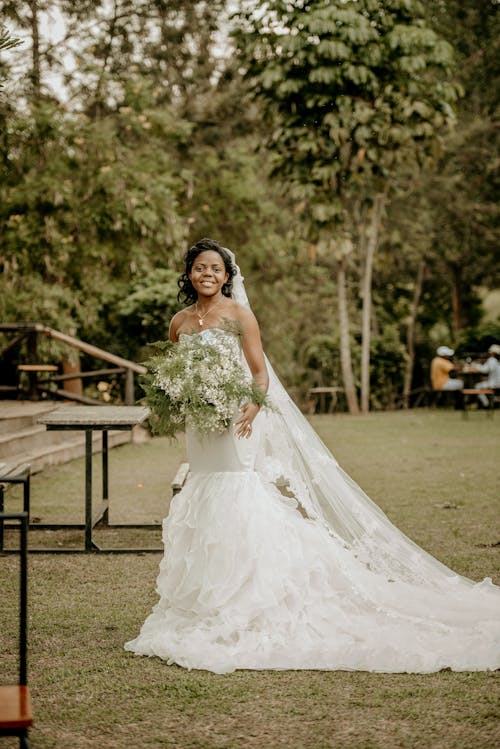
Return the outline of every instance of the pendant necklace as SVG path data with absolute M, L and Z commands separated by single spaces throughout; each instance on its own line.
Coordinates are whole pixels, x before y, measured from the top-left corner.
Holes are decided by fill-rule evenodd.
M 196 301 L 195 306 L 195 310 L 198 317 L 198 322 L 200 327 L 204 325 L 203 319 L 211 312 L 215 310 L 221 303 L 223 301 L 224 297 L 222 297 L 214 306 L 209 309 L 202 315 L 201 316 L 198 310 L 198 301 Z

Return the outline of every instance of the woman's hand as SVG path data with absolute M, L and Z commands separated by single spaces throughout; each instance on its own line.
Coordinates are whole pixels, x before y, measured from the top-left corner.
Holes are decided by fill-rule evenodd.
M 248 403 L 240 409 L 242 415 L 236 420 L 234 425 L 235 429 L 235 435 L 239 438 L 249 438 L 252 434 L 252 423 L 260 409 L 258 405 L 254 403 Z

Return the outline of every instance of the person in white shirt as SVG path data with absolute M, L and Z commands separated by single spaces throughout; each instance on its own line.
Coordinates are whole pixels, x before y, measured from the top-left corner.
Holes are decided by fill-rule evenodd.
M 500 389 L 500 345 L 496 344 L 492 344 L 488 350 L 489 357 L 483 364 L 474 362 L 474 367 L 477 371 L 487 375 L 488 378 L 476 384 L 477 389 Z M 485 394 L 480 394 L 479 398 L 482 404 L 487 408 L 489 404 L 488 399 Z

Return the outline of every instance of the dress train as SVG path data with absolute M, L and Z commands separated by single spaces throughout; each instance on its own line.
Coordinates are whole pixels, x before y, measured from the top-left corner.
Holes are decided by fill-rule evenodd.
M 500 598 L 498 588 L 488 579 L 474 585 L 444 567 L 443 582 L 440 588 L 426 583 L 425 575 L 416 573 L 414 580 L 397 579 L 382 569 L 372 569 L 360 553 L 344 542 L 318 518 L 305 517 L 295 500 L 283 495 L 254 465 L 260 438 L 257 430 L 252 440 L 236 440 L 231 430 L 201 441 L 192 431 L 187 434 L 190 475 L 183 490 L 174 497 L 163 527 L 164 555 L 157 580 L 159 600 L 142 627 L 139 636 L 125 645 L 127 650 L 144 655 L 155 656 L 190 669 L 204 669 L 224 674 L 239 669 L 285 669 L 364 670 L 378 672 L 431 672 L 446 668 L 458 671 L 500 669 Z

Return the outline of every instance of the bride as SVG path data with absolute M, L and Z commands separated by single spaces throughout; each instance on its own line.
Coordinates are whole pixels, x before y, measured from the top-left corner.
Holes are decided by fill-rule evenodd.
M 169 335 L 171 341 L 203 342 L 204 346 L 222 345 L 250 371 L 255 382 L 268 393 L 274 408 L 270 411 L 248 402 L 234 417 L 232 428 L 203 440 L 187 427 L 187 444 L 190 474 L 183 490 L 173 498 L 163 531 L 165 551 L 157 580 L 158 601 L 136 639 L 125 644 L 127 650 L 144 655 L 154 655 L 187 668 L 226 673 L 238 669 L 285 669 L 364 670 L 378 672 L 431 672 L 446 668 L 458 671 L 500 668 L 500 590 L 488 578 L 477 584 L 445 567 L 400 532 L 341 468 L 285 392 L 263 353 L 257 321 L 249 307 L 241 275 L 231 252 L 214 241 L 205 238 L 187 251 L 179 295 L 188 306 L 172 318 Z

